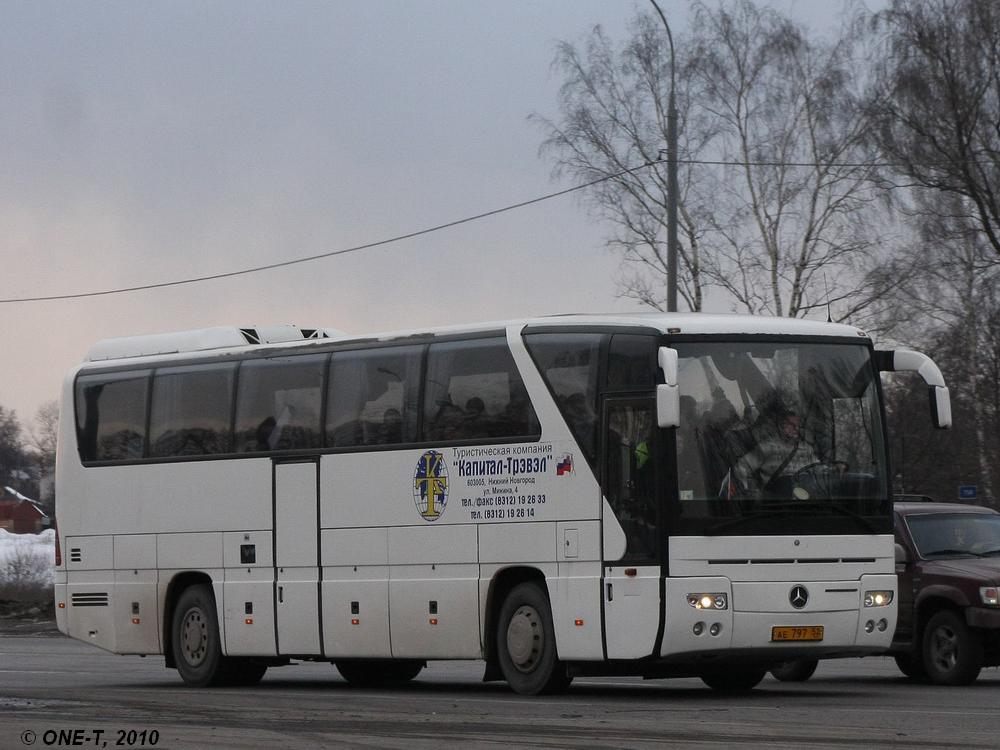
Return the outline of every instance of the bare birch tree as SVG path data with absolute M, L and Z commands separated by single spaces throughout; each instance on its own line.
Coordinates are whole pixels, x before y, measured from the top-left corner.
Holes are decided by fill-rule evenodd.
M 681 118 L 680 262 L 681 296 L 694 311 L 702 309 L 710 286 L 725 291 L 731 307 L 753 313 L 800 316 L 831 303 L 838 319 L 858 319 L 893 281 L 879 272 L 882 256 L 871 216 L 878 192 L 873 161 L 863 142 L 866 127 L 859 101 L 850 34 L 828 43 L 814 40 L 784 16 L 746 0 L 732 0 L 712 9 L 697 2 L 691 36 L 678 42 L 678 99 Z M 652 16 L 639 13 L 628 41 L 619 53 L 598 27 L 581 50 L 566 42 L 559 46 L 554 66 L 564 74 L 558 121 L 535 117 L 547 130 L 542 152 L 554 160 L 556 171 L 583 182 L 611 176 L 587 194 L 598 215 L 614 227 L 608 245 L 622 254 L 621 293 L 661 310 L 665 292 L 666 171 L 658 156 L 666 141 L 665 112 L 670 83 L 669 52 L 664 32 Z
M 995 505 L 996 497 L 993 466 L 1000 432 L 1000 269 L 993 248 L 979 227 L 969 198 L 922 189 L 917 191 L 908 212 L 919 231 L 908 253 L 911 265 L 920 266 L 920 273 L 906 276 L 887 299 L 888 305 L 907 310 L 906 322 L 895 321 L 894 336 L 899 340 L 931 347 L 947 374 L 957 414 L 966 428 L 951 440 L 961 445 L 963 461 L 970 463 L 984 501 Z
M 559 43 L 553 65 L 565 78 L 559 96 L 560 119 L 553 120 L 537 115 L 531 116 L 547 133 L 540 151 L 554 160 L 556 176 L 565 175 L 583 183 L 610 177 L 588 190 L 587 197 L 596 214 L 613 228 L 607 245 L 622 254 L 623 266 L 619 282 L 621 294 L 658 309 L 665 309 L 667 173 L 659 154 L 666 144 L 666 116 L 670 82 L 670 52 L 661 24 L 650 15 L 640 14 L 633 21 L 630 40 L 617 52 L 600 26 L 595 28 L 581 49 L 567 42 Z M 679 294 L 693 311 L 702 309 L 705 282 L 702 273 L 700 238 L 705 223 L 702 207 L 691 196 L 692 169 L 681 170 L 679 201 L 680 229 L 683 239 L 680 251 Z M 692 111 L 685 86 L 677 87 L 682 157 L 689 159 L 700 153 L 712 136 L 711 128 Z
M 866 124 L 861 107 L 850 33 L 828 43 L 808 38 L 802 28 L 777 13 L 743 0 L 712 9 L 702 4 L 696 6 L 690 74 L 694 97 L 717 128 L 711 144 L 723 165 L 700 171 L 699 190 L 716 198 L 706 242 L 706 274 L 748 312 L 800 317 L 819 307 L 836 304 L 840 319 L 857 318 L 883 290 L 885 279 L 877 274 L 881 240 L 872 220 L 879 189 L 874 159 L 864 143 Z
M 887 161 L 893 162 L 903 182 L 959 196 L 977 227 L 996 254 L 1000 254 L 1000 5 L 994 0 L 894 0 L 888 9 L 873 16 L 873 26 L 882 36 L 881 54 L 869 95 L 868 109 L 873 125 L 872 133 Z

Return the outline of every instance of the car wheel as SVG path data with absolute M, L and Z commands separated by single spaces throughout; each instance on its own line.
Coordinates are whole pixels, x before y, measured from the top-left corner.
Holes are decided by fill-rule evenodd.
M 959 613 L 951 610 L 945 610 L 937 613 L 930 619 L 924 631 L 923 644 L 923 665 L 929 679 L 936 684 L 949 685 L 964 685 L 973 682 L 981 671 L 983 659 L 983 647 L 979 636 L 968 627 Z
M 770 672 L 775 679 L 786 682 L 803 682 L 808 680 L 816 671 L 818 664 L 818 660 L 812 659 L 801 659 L 785 662 L 771 669 Z

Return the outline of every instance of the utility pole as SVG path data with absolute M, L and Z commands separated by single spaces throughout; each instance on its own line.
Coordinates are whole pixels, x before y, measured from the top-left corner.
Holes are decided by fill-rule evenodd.
M 655 0 L 650 0 L 660 17 L 666 30 L 670 46 L 671 64 L 671 85 L 668 102 L 667 123 L 667 159 L 668 163 L 667 214 L 667 312 L 677 312 L 677 304 L 678 206 L 678 119 L 675 94 L 676 87 L 675 68 L 675 53 L 671 30 L 664 14 Z

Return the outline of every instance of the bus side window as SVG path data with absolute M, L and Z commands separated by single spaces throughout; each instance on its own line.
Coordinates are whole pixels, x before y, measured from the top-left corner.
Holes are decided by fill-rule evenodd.
M 83 462 L 115 460 L 140 459 L 145 453 L 147 394 L 150 370 L 117 374 L 80 376 L 76 384 L 76 408 L 78 441 L 80 457 Z
M 320 446 L 320 426 L 322 391 L 327 355 L 306 355 L 293 357 L 246 361 L 240 370 L 236 413 L 236 452 L 314 449 Z
M 603 334 L 585 333 L 539 333 L 524 335 L 525 343 L 545 381 L 550 389 L 565 420 L 588 460 L 594 465 L 597 453 L 597 396 L 599 356 Z
M 654 387 L 657 368 L 655 359 L 656 337 L 625 334 L 615 334 L 611 340 L 608 358 L 607 387 L 609 391 L 626 390 L 648 390 Z
M 391 445 L 416 442 L 418 403 L 422 346 L 402 346 L 334 353 L 331 361 L 327 415 L 326 445 L 330 447 L 345 447 Z
M 501 338 L 438 343 L 430 346 L 425 400 L 425 439 L 432 441 L 534 437 L 540 435 L 540 427 L 533 407 L 505 340 Z
M 234 383 L 235 363 L 160 368 L 154 373 L 150 425 L 150 457 L 162 457 L 221 454 L 231 451 L 230 417 Z

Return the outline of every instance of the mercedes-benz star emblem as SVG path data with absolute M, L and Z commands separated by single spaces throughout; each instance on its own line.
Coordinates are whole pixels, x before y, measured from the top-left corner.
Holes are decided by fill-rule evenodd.
M 789 596 L 789 600 L 792 606 L 797 609 L 802 609 L 807 604 L 809 596 L 808 590 L 802 585 L 796 585 L 791 590 Z

